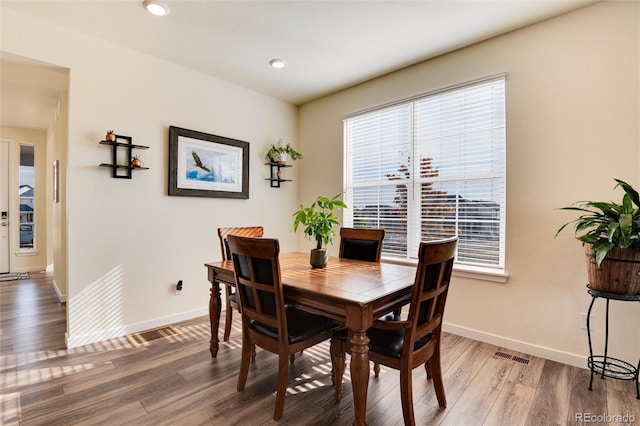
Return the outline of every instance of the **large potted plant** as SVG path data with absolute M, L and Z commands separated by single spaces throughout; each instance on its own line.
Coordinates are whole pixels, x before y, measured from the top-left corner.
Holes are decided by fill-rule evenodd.
M 316 241 L 316 248 L 311 250 L 310 259 L 311 266 L 315 268 L 325 268 L 328 262 L 328 253 L 326 247 L 327 243 L 332 243 L 333 239 L 336 235 L 334 226 L 339 224 L 338 218 L 334 215 L 334 210 L 347 208 L 346 204 L 337 198 L 342 194 L 339 194 L 331 199 L 321 196 L 316 199 L 309 207 L 305 207 L 301 204 L 298 210 L 293 214 L 294 220 L 292 228 L 293 232 L 297 232 L 299 226 L 304 226 L 303 232 L 306 238 Z
M 616 178 L 616 187 L 621 187 L 625 192 L 621 204 L 613 202 L 581 201 L 575 203 L 571 206 L 561 208 L 561 210 L 572 210 L 582 213 L 578 218 L 565 224 L 557 231 L 556 236 L 570 224 L 575 224 L 575 237 L 584 243 L 587 263 L 587 269 L 590 288 L 608 293 L 640 295 L 640 197 L 638 192 L 627 183 Z

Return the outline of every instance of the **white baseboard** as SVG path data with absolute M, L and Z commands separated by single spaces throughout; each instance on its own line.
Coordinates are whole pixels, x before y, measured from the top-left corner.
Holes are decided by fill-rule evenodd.
M 67 348 L 69 349 L 89 344 L 100 342 L 105 340 L 119 337 L 138 332 L 152 329 L 206 315 L 209 313 L 208 308 L 203 308 L 195 310 L 184 312 L 177 314 L 152 320 L 124 326 L 98 331 L 88 334 L 76 336 L 69 336 L 67 333 L 65 337 Z
M 45 270 L 45 266 L 31 266 L 29 267 L 16 267 L 11 270 L 11 272 L 21 273 L 26 272 L 40 272 Z
M 52 283 L 54 290 L 57 296 L 57 297 L 61 303 L 66 303 L 66 294 L 63 294 L 60 290 L 55 281 L 54 279 L 52 282 Z
M 588 369 L 587 364 L 587 355 L 582 355 L 574 354 L 553 349 L 495 335 L 468 328 L 446 323 L 443 323 L 443 331 L 453 334 L 513 350 L 535 356 L 566 364 L 580 368 Z
M 549 348 L 472 329 L 447 323 L 443 323 L 443 331 L 453 334 L 491 344 L 535 356 L 581 368 L 588 369 L 586 356 L 561 351 Z M 121 327 L 98 331 L 93 333 L 79 336 L 66 336 L 67 348 L 72 348 L 126 335 L 156 328 L 202 316 L 208 315 L 208 308 L 202 308 L 197 310 L 189 311 L 165 317 Z M 58 293 L 57 287 L 54 282 L 54 287 Z

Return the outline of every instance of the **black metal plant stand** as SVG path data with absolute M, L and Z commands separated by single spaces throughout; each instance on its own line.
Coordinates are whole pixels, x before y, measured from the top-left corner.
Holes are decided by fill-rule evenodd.
M 628 294 L 621 294 L 609 293 L 591 289 L 587 283 L 588 292 L 592 297 L 587 316 L 587 330 L 590 355 L 588 359 L 588 366 L 591 371 L 589 390 L 592 390 L 593 379 L 595 374 L 599 374 L 603 380 L 606 377 L 621 380 L 631 380 L 635 382 L 636 394 L 636 398 L 640 400 L 639 370 L 640 372 L 640 359 L 637 367 L 625 361 L 608 356 L 609 314 L 609 304 L 611 300 L 640 302 L 640 295 Z M 590 321 L 591 313 L 594 303 L 597 298 L 604 298 L 606 302 L 605 327 L 604 355 L 594 356 L 591 336 Z

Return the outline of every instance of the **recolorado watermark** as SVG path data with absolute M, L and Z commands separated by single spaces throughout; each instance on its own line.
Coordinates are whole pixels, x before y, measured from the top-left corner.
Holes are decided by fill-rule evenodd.
M 575 414 L 575 421 L 582 423 L 619 423 L 632 424 L 636 422 L 636 415 L 627 413 L 614 415 L 610 414 L 598 414 L 583 412 L 581 413 L 579 412 Z

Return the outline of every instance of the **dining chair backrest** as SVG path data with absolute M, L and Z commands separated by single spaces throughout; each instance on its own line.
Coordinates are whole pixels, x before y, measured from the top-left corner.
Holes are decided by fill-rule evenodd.
M 448 239 L 419 243 L 418 263 L 411 301 L 407 319 L 413 325 L 406 332 L 403 354 L 414 351 L 414 343 L 423 339 L 428 339 L 434 332 L 439 335 L 453 267 L 458 237 L 453 237 Z
M 232 234 L 236 235 L 257 237 L 261 237 L 265 234 L 262 226 L 251 226 L 249 227 L 222 227 L 218 228 L 218 234 L 220 241 L 222 257 L 222 261 L 229 260 L 231 258 L 227 240 L 228 235 Z
M 369 352 L 369 360 L 374 362 L 374 371 L 377 378 L 380 364 L 400 371 L 400 397 L 405 425 L 415 426 L 412 391 L 412 369 L 424 364 L 428 378 L 432 378 L 437 399 L 440 407 L 446 407 L 446 398 L 442 374 L 440 350 L 442 319 L 452 271 L 457 243 L 457 237 L 447 239 L 420 243 L 418 257 L 419 261 L 412 290 L 412 295 L 407 317 L 403 319 L 397 315 L 389 315 L 374 321 L 373 325 L 367 332 Z M 342 379 L 345 367 L 345 353 L 352 350 L 349 334 L 341 330 L 334 333 L 331 343 L 332 377 L 335 389 L 335 400 L 340 401 L 342 390 Z
M 278 239 L 249 237 L 242 237 L 231 233 L 228 237 L 228 242 L 234 267 L 237 291 L 241 313 L 247 319 L 278 330 L 278 340 L 284 343 L 288 334 L 287 327 L 279 261 L 279 244 Z
M 232 234 L 236 235 L 258 237 L 263 237 L 263 226 L 252 226 L 250 227 L 222 227 L 218 228 L 218 236 L 219 236 L 221 252 L 223 261 L 230 260 L 231 256 L 228 244 L 228 236 Z M 223 340 L 227 343 L 230 338 L 233 313 L 233 308 L 239 311 L 237 296 L 234 292 L 231 285 L 225 285 L 225 298 L 226 302 L 225 317 L 225 324 Z
M 344 258 L 376 262 L 380 262 L 382 247 L 382 242 L 386 232 L 382 229 L 350 228 L 343 228 L 340 229 L 340 248 L 339 257 Z
M 279 260 L 279 244 L 278 239 L 246 237 L 230 234 L 228 241 L 234 268 L 235 281 L 242 319 L 242 344 L 240 370 L 238 375 L 237 390 L 242 392 L 246 383 L 250 367 L 250 361 L 255 345 L 278 356 L 278 368 L 275 403 L 273 420 L 278 420 L 282 417 L 288 380 L 288 364 L 294 361 L 296 353 L 329 339 L 339 324 L 333 319 L 308 312 L 291 305 L 285 305 Z

